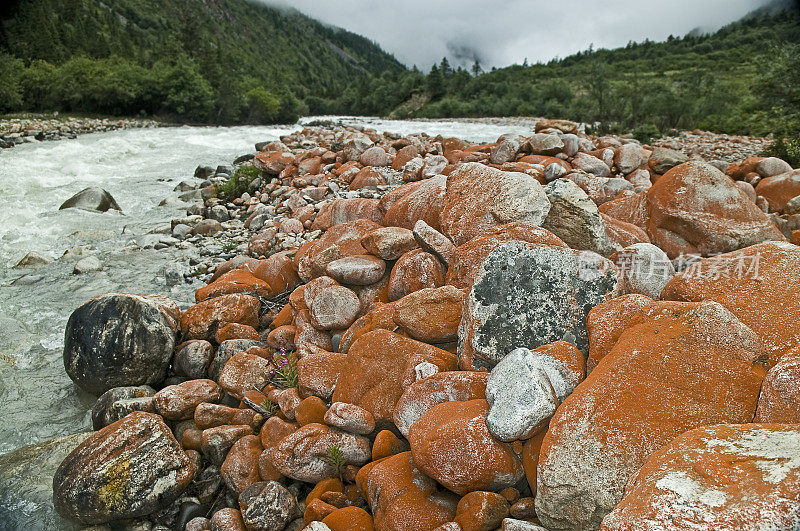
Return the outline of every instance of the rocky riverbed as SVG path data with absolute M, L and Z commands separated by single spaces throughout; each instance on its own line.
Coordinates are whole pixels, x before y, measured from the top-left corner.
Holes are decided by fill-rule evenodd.
M 103 132 L 126 129 L 162 127 L 168 124 L 159 121 L 147 119 L 127 118 L 118 119 L 110 118 L 97 118 L 66 116 L 61 116 L 57 113 L 51 114 L 28 114 L 16 116 L 0 117 L 0 149 L 8 149 L 21 144 L 58 140 L 73 139 L 82 134 Z
M 720 138 L 716 150 L 689 145 L 700 133 L 684 133 L 678 150 L 619 137 L 586 136 L 575 123 L 553 119 L 512 125 L 520 130 L 484 144 L 435 133 L 385 133 L 344 122 L 332 127 L 308 127 L 256 144 L 253 154 L 197 167 L 164 203 L 191 201 L 152 242 L 152 252 L 181 258 L 166 270 L 166 284 L 193 290 L 193 302 L 175 301 L 177 291 L 135 295 L 110 291 L 86 301 L 68 317 L 63 352 L 64 371 L 92 404 L 90 433 L 51 442 L 44 451 L 29 447 L 0 467 L 31 471 L 38 458 L 51 474 L 56 517 L 41 517 L 50 526 L 162 530 L 628 529 L 645 520 L 667 528 L 679 521 L 700 529 L 794 528 L 800 518 L 800 394 L 790 382 L 800 377 L 800 300 L 800 172 L 779 159 L 755 157 Z M 14 515 L 51 494 L 40 483 L 3 510 Z M 19 526 L 38 527 L 34 515 Z

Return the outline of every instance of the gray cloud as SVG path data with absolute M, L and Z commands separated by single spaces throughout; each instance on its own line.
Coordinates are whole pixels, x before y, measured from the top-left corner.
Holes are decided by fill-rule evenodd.
M 530 63 L 568 56 L 593 44 L 596 49 L 624 46 L 628 41 L 663 40 L 670 35 L 682 36 L 697 27 L 714 30 L 765 4 L 768 0 L 608 0 L 563 0 L 559 2 L 543 0 L 405 0 L 401 2 L 385 0 L 259 0 L 274 5 L 290 6 L 318 20 L 344 28 L 372 39 L 408 66 L 415 65 L 425 70 L 445 56 L 455 65 L 469 66 L 477 57 L 485 68 L 521 63 L 527 58 Z

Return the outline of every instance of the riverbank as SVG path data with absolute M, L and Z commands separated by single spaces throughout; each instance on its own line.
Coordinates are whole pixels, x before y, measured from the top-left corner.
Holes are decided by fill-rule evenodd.
M 488 124 L 389 122 L 349 118 L 351 126 L 249 134 L 250 144 L 224 157 L 188 157 L 176 173 L 161 155 L 125 171 L 169 176 L 148 202 L 164 204 L 158 228 L 146 225 L 125 251 L 164 255 L 156 271 L 143 262 L 126 292 L 159 293 L 159 297 L 122 295 L 110 281 L 127 271 L 92 272 L 68 323 L 63 352 L 66 371 L 92 412 L 75 431 L 97 430 L 14 455 L 14 470 L 28 470 L 36 458 L 56 474 L 56 504 L 61 514 L 91 524 L 130 518 L 144 528 L 324 529 L 387 528 L 394 522 L 423 522 L 422 527 L 508 529 L 594 527 L 614 506 L 602 505 L 601 513 L 571 511 L 571 499 L 623 502 L 610 518 L 625 518 L 623 488 L 652 453 L 651 441 L 669 446 L 676 425 L 688 437 L 709 421 L 744 424 L 774 449 L 784 435 L 757 422 L 792 422 L 771 397 L 788 391 L 768 386 L 787 369 L 776 361 L 794 345 L 791 326 L 800 315 L 796 295 L 800 248 L 778 240 L 800 241 L 800 203 L 789 166 L 778 159 L 723 160 L 635 142 L 626 137 L 587 137 L 571 122 L 548 121 L 501 135 Z M 18 511 L 69 526 L 48 506 L 46 484 L 31 505 L 15 500 Z M 104 504 L 108 471 L 120 467 L 146 482 L 114 482 L 114 504 Z M 628 424 L 642 402 L 656 420 L 646 426 Z M 144 142 L 165 154 L 181 152 L 161 138 Z M 581 461 L 579 482 L 565 477 L 573 460 Z M 455 137 L 459 129 L 481 131 L 469 141 Z M 687 388 L 696 407 L 685 408 L 679 397 Z M 722 391 L 737 397 L 737 409 L 717 397 Z M 120 192 L 111 189 L 124 211 L 134 213 Z M 687 270 L 687 254 L 706 257 Z M 751 279 L 753 256 L 761 257 L 756 279 Z M 721 462 L 699 455 L 692 466 Z M 635 462 L 606 459 L 621 454 L 637 456 Z M 112 337 L 124 337 L 127 348 L 119 352 Z M 704 288 L 720 303 L 702 302 Z M 674 363 L 698 370 L 662 370 Z M 609 431 L 615 438 L 588 446 Z M 68 459 L 59 460 L 88 435 Z M 683 497 L 680 506 L 703 501 Z M 621 478 L 608 484 L 597 476 Z
M 56 113 L 40 114 L 26 114 L 19 114 L 0 116 L 0 149 L 7 149 L 26 143 L 71 139 L 83 134 L 112 131 L 123 129 L 163 127 L 173 125 L 166 122 L 150 119 L 131 118 L 81 117 Z

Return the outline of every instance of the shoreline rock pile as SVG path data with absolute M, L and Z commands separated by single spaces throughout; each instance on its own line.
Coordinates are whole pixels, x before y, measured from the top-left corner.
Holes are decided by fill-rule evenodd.
M 8 149 L 24 143 L 69 139 L 75 138 L 80 134 L 110 131 L 122 129 L 164 127 L 164 123 L 154 120 L 131 118 L 120 119 L 71 117 L 59 118 L 53 115 L 40 115 L 36 114 L 17 118 L 8 118 L 0 119 L 0 149 Z
M 800 519 L 800 368 L 800 208 L 800 172 L 779 159 L 749 158 L 729 165 L 618 138 L 584 136 L 571 121 L 542 120 L 532 136 L 504 135 L 488 146 L 422 134 L 401 136 L 354 128 L 308 129 L 257 146 L 258 153 L 239 162 L 258 171 L 247 192 L 236 198 L 216 197 L 234 168 L 197 168 L 199 199 L 172 228 L 177 239 L 219 238 L 232 231 L 244 252 L 218 265 L 196 293 L 196 304 L 183 310 L 164 297 L 106 293 L 77 308 L 67 324 L 64 360 L 68 374 L 83 390 L 100 395 L 92 412 L 95 431 L 62 462 L 53 481 L 55 507 L 61 515 L 96 529 L 278 530 L 478 530 L 633 529 L 646 521 L 663 528 L 720 529 L 796 528 Z

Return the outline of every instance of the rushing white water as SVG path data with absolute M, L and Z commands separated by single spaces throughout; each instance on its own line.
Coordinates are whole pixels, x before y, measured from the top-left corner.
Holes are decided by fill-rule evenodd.
M 170 261 L 186 259 L 173 250 L 136 249 L 129 244 L 133 238 L 168 225 L 170 219 L 184 215 L 185 206 L 157 206 L 164 198 L 176 195 L 172 190 L 180 180 L 190 180 L 197 164 L 230 164 L 235 157 L 253 151 L 254 142 L 273 140 L 315 119 L 309 117 L 296 126 L 212 128 L 188 127 L 128 130 L 86 135 L 73 140 L 28 144 L 0 152 L 0 420 L 0 454 L 22 446 L 90 428 L 89 413 L 95 397 L 79 392 L 65 374 L 61 356 L 65 323 L 73 309 L 98 294 L 115 291 L 168 294 L 184 306 L 191 304 L 193 285 L 170 290 L 166 287 L 163 271 Z M 342 122 L 403 134 L 423 131 L 487 143 L 506 131 L 531 134 L 530 125 L 450 122 L 419 122 L 337 117 Z M 99 186 L 111 192 L 124 212 L 94 213 L 71 209 L 59 211 L 60 203 L 87 186 Z M 73 276 L 74 258 L 60 258 L 67 249 L 87 244 L 104 265 L 104 271 Z M 55 260 L 52 264 L 31 271 L 12 268 L 28 251 L 36 251 Z

